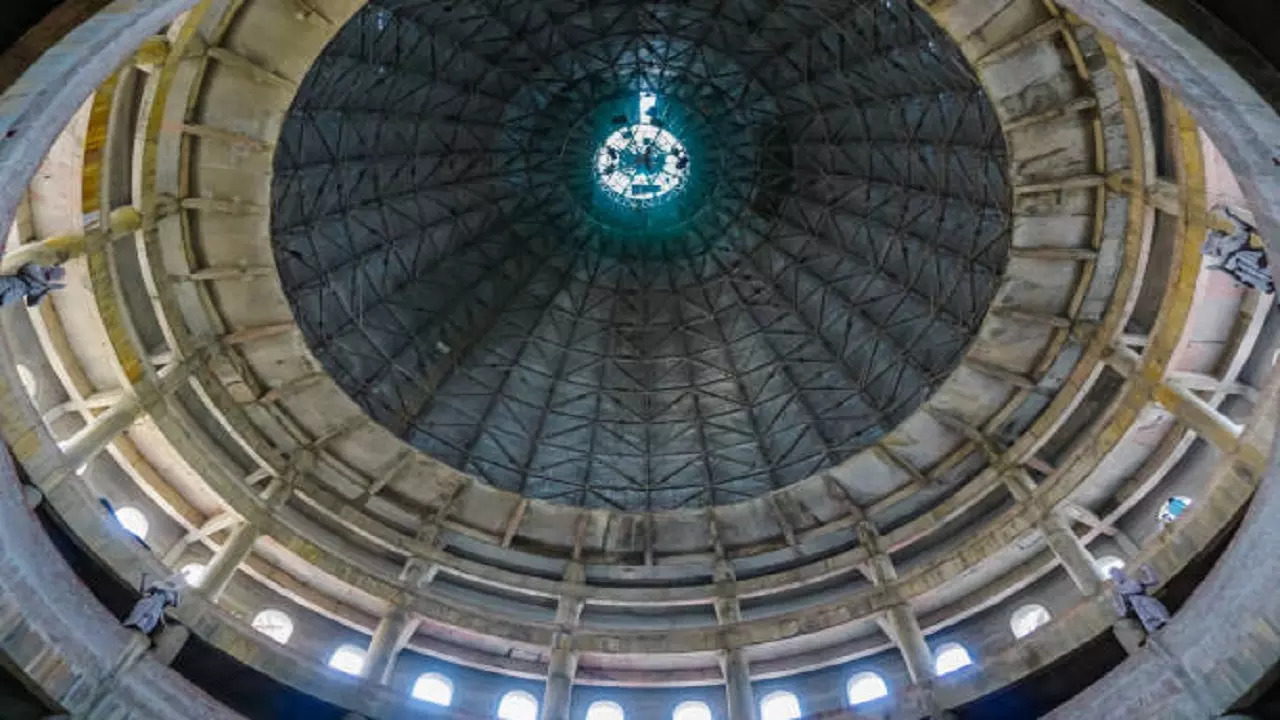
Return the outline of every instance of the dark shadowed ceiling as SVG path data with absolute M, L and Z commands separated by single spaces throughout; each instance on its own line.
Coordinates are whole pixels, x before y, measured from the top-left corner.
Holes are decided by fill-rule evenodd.
M 316 62 L 296 99 L 277 151 L 273 224 L 276 252 L 285 288 L 312 352 L 370 416 L 426 453 L 502 488 L 557 502 L 634 511 L 731 503 L 794 483 L 865 448 L 906 417 L 953 368 L 984 314 L 1007 255 L 1009 193 L 1004 180 L 1004 147 L 993 112 L 953 45 L 911 1 L 895 0 L 656 2 L 532 0 L 379 0 L 359 12 Z M 607 138 L 644 125 L 678 138 L 683 156 L 650 149 L 601 156 Z M 663 194 L 607 191 L 599 181 L 605 168 L 647 178 L 657 165 L 679 175 L 680 186 Z

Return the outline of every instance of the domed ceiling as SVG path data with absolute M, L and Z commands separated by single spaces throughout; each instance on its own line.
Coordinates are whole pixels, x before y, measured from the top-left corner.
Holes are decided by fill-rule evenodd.
M 285 125 L 275 160 L 273 231 L 277 264 L 297 320 L 317 360 L 370 416 L 426 453 L 501 488 L 554 502 L 641 511 L 733 503 L 797 482 L 873 443 L 913 411 L 960 360 L 995 291 L 1008 249 L 1010 194 L 1004 178 L 1005 148 L 993 111 L 955 47 L 912 2 L 897 0 L 645 2 L 384 0 L 367 6 L 346 25 L 308 73 Z

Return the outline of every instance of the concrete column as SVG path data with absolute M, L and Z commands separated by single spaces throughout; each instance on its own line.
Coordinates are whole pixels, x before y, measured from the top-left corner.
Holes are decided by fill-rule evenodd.
M 156 377 L 155 382 L 144 382 L 133 388 L 134 392 L 123 396 L 62 444 L 63 455 L 72 467 L 78 469 L 86 464 L 136 421 L 148 412 L 160 409 L 165 398 L 183 384 L 189 376 L 192 367 L 200 364 L 203 360 L 205 350 L 183 362 L 170 367 Z
M 142 216 L 134 207 L 128 206 L 114 209 L 108 217 L 108 227 L 94 235 L 66 235 L 49 237 L 38 242 L 21 245 L 0 259 L 0 274 L 7 275 L 13 274 L 25 264 L 34 263 L 47 266 L 60 265 L 85 253 L 86 247 L 96 241 L 123 237 L 140 229 L 142 225 Z
M 417 628 L 420 621 L 418 617 L 402 607 L 397 607 L 381 620 L 373 636 L 367 652 L 361 675 L 381 685 L 387 685 L 393 672 L 398 655 L 402 651 Z
M 1156 389 L 1154 394 L 1155 400 L 1196 433 L 1219 450 L 1230 452 L 1234 450 L 1243 428 L 1190 390 L 1175 383 L 1164 383 Z
M 251 523 L 245 522 L 232 531 L 227 541 L 217 552 L 207 566 L 200 588 L 211 602 L 216 602 L 224 591 L 240 565 L 249 555 L 255 542 L 261 534 L 258 528 Z
M 556 624 L 558 628 L 552 639 L 546 682 L 539 720 L 569 720 L 573 684 L 578 662 L 577 652 L 573 648 L 573 635 L 585 604 L 577 595 L 567 594 L 560 598 L 557 610 Z M 566 570 L 564 579 L 567 584 L 582 584 L 585 580 L 585 567 L 580 561 L 573 561 Z
M 1229 452 L 1235 449 L 1237 440 L 1242 431 L 1242 427 L 1203 400 L 1191 390 L 1175 382 L 1164 381 L 1154 385 L 1152 392 L 1153 399 L 1208 442 L 1220 450 Z M 1130 378 L 1139 374 L 1142 368 L 1140 356 L 1131 349 L 1122 345 L 1111 347 L 1105 361 L 1123 375 Z
M 540 720 L 569 720 L 573 681 L 577 666 L 577 653 L 572 650 L 570 637 L 558 634 L 550 657 L 547 677 L 541 709 Z
M 145 410 L 136 397 L 125 397 L 94 419 L 69 439 L 63 446 L 63 452 L 69 464 L 74 468 L 79 469 L 90 461 L 143 415 Z
M 1099 583 L 1092 556 L 1079 540 L 1070 526 L 1070 520 L 1057 513 L 1051 513 L 1040 522 L 1040 526 L 1049 547 L 1083 595 L 1089 598 L 1099 591 Z
M 935 677 L 935 671 L 933 655 L 925 639 L 916 617 L 907 603 L 903 602 L 889 608 L 886 612 L 883 620 L 886 631 L 898 646 L 913 682 L 919 684 L 926 683 Z
M 740 648 L 731 648 L 724 652 L 721 659 L 722 668 L 725 679 L 727 714 L 727 720 L 758 720 L 758 710 L 750 679 L 749 665 L 744 651 Z
M 165 625 L 155 639 L 151 655 L 156 661 L 165 665 L 171 665 L 190 637 L 190 630 L 184 626 L 173 623 Z

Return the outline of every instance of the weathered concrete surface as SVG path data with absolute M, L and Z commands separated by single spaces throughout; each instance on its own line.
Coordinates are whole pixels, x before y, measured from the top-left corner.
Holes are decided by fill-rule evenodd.
M 1226 157 L 1251 202 L 1262 234 L 1268 240 L 1273 259 L 1280 256 L 1280 214 L 1276 202 L 1280 191 L 1280 74 L 1203 8 L 1191 0 L 1062 0 L 1062 4 L 1093 24 L 1142 62 L 1162 83 L 1174 90 Z
M 45 697 L 75 715 L 96 707 L 98 712 L 117 705 L 131 718 L 165 720 L 179 717 L 215 720 L 243 720 L 155 659 L 141 653 L 142 636 L 121 626 L 86 589 L 58 554 L 29 509 L 8 451 L 0 453 L 0 626 L 3 630 L 0 651 L 7 662 L 20 669 Z
M 30 177 L 48 149 L 87 96 L 149 36 L 154 34 L 177 15 L 194 4 L 196 0 L 118 0 L 75 28 L 36 61 L 0 98 L 0 226 L 7 227 L 13 218 L 16 206 Z
M 308 489 L 307 501 L 324 509 L 326 526 L 292 516 L 285 523 L 273 518 L 276 539 L 284 546 L 275 558 L 294 555 L 292 568 L 310 569 L 315 588 L 359 598 L 366 605 L 372 595 L 395 594 L 395 562 L 383 559 L 372 574 L 363 559 L 379 554 L 438 553 L 440 549 L 409 535 L 420 530 L 420 511 L 450 507 L 441 500 L 448 492 L 412 492 L 410 485 L 447 487 L 452 478 L 412 475 L 392 490 L 408 503 L 396 508 L 384 497 L 360 510 L 352 502 L 352 497 L 370 499 L 379 494 L 362 484 L 370 479 L 350 472 L 328 456 L 322 473 Z M 1070 69 L 1052 62 L 1065 51 L 1052 42 L 1018 44 L 1018 34 L 1037 27 L 1044 14 L 1020 15 L 1016 8 L 993 19 L 955 10 L 982 6 L 993 12 L 994 3 L 951 3 L 954 31 L 974 56 L 987 57 L 984 66 L 1004 73 L 997 84 L 1007 92 L 1000 107 L 1011 116 L 1054 110 L 1046 98 L 1071 99 Z M 927 435 L 943 443 L 936 448 L 909 441 L 902 452 L 914 462 L 933 465 L 922 480 L 883 456 L 870 458 L 867 470 L 891 477 L 900 489 L 890 492 L 884 502 L 920 501 L 916 494 L 924 484 L 961 477 L 948 450 L 981 455 L 988 450 L 981 432 L 965 435 L 975 425 L 994 425 L 1006 410 L 988 415 L 987 400 L 1031 396 L 1024 384 L 966 369 L 948 392 L 940 395 L 937 409 L 971 425 L 960 429 L 932 417 L 919 417 L 902 435 Z M 601 598 L 612 601 L 639 599 L 657 605 L 674 597 L 690 605 L 706 599 L 705 586 L 669 592 L 661 586 L 666 577 L 679 577 L 681 568 L 658 564 L 610 566 L 614 553 L 656 552 L 690 562 L 682 571 L 696 573 L 698 554 L 709 540 L 705 518 L 671 517 L 656 541 L 645 541 L 644 522 L 600 513 L 590 516 L 580 537 L 589 550 L 599 552 L 597 567 L 630 579 L 649 579 L 653 588 L 598 588 Z M 1019 286 L 1008 288 L 1003 298 L 1011 310 L 991 324 L 992 341 L 981 351 L 984 360 L 1018 359 L 1020 372 L 1037 372 L 1037 350 L 1056 347 L 1051 339 L 1065 334 L 1039 324 L 1046 319 L 1068 321 L 1057 314 L 1076 306 L 1090 308 L 1084 317 L 1097 319 L 1107 307 L 1110 284 L 1101 283 L 1102 293 L 1091 292 L 1090 304 L 1080 304 L 1075 285 L 1035 280 L 1056 268 L 1084 284 L 1075 259 L 1023 259 L 1018 261 Z M 807 493 L 782 493 L 775 508 L 762 504 L 725 511 L 718 522 L 736 528 L 733 537 L 746 561 L 774 562 L 759 556 L 807 551 L 806 546 L 790 547 L 786 540 L 788 530 L 802 540 L 847 530 L 851 519 L 819 482 Z M 575 514 L 541 507 L 530 510 L 513 497 L 477 488 L 464 493 L 457 503 L 458 524 L 449 528 L 505 550 L 513 540 L 533 555 L 537 550 L 578 551 L 575 534 L 565 531 L 577 521 Z M 1082 250 L 1096 222 L 1093 185 L 1048 192 L 1027 193 L 1019 208 L 1040 213 L 1034 220 L 1047 224 L 1051 219 L 1070 232 L 1043 233 L 1043 225 L 1023 219 L 1017 235 L 1027 251 L 1069 237 L 1066 249 Z M 910 577 L 911 589 L 923 596 L 964 582 L 1000 551 L 1023 536 L 1027 518 L 1010 516 L 1009 526 L 972 541 L 935 547 L 936 555 Z M 779 612 L 767 622 L 756 622 L 736 630 L 747 642 L 778 642 L 852 624 L 851 620 L 874 612 L 880 607 L 872 594 L 851 592 L 848 597 L 807 611 Z M 1021 131 L 1023 152 L 1017 156 L 1022 177 L 1039 184 L 1072 181 L 1079 172 L 1102 169 L 1088 166 L 1088 153 L 1076 143 L 1090 140 L 1085 123 L 1062 118 L 1048 122 L 1048 140 L 1068 158 L 1062 166 L 1045 163 L 1034 154 L 1038 133 Z M 351 447 L 367 440 L 363 431 L 341 435 L 330 445 L 319 442 L 333 429 L 337 405 L 322 401 L 301 414 L 316 423 L 300 429 L 281 422 L 264 434 L 263 448 L 276 444 L 267 460 L 278 464 L 280 449 L 293 451 L 295 442 L 318 455 L 341 451 L 357 454 Z M 237 360 L 248 359 L 257 369 L 283 363 L 293 370 L 305 369 L 298 349 L 286 335 L 252 334 L 264 347 L 246 351 L 238 340 L 236 362 L 226 361 L 209 374 L 228 381 L 223 409 L 258 396 L 242 397 L 247 390 L 266 390 L 234 376 L 245 367 Z M 725 639 L 705 629 L 678 635 L 664 631 L 595 633 L 586 644 L 604 658 L 622 648 L 635 652 L 707 650 L 719 647 Z M 920 541 L 976 505 L 984 496 L 1000 492 L 999 472 L 993 472 L 941 502 L 918 520 L 894 530 L 899 550 Z M 211 635 L 243 644 L 243 658 L 310 690 L 326 683 L 325 673 L 314 670 L 315 657 L 288 669 L 289 654 L 257 650 L 252 635 L 240 636 L 218 620 L 202 628 Z M 502 624 L 462 612 L 452 603 L 430 598 L 429 610 L 452 630 L 463 625 L 510 640 L 545 640 L 545 628 L 536 623 Z M 825 577 L 862 559 L 855 551 L 796 572 L 780 572 L 749 585 L 763 593 L 787 589 Z M 267 59 L 268 69 L 294 76 L 300 65 L 295 55 L 272 65 L 268 38 L 251 36 L 275 25 L 246 22 L 230 40 L 238 51 Z M 1126 215 L 1123 193 L 1113 193 L 1107 201 L 1107 248 L 1112 264 L 1119 263 L 1124 225 L 1113 218 Z M 215 70 L 209 74 L 222 98 L 243 98 L 246 78 Z M 271 126 L 270 116 L 239 117 L 230 111 L 225 126 L 246 133 Z M 516 587 L 541 583 L 540 589 L 553 596 L 564 589 L 555 583 L 513 573 L 502 575 L 500 584 Z M 479 563 L 452 560 L 459 575 L 495 581 L 500 573 Z M 238 229 L 256 227 L 261 220 L 230 214 L 216 238 L 236 237 Z M 1039 439 L 1030 435 L 996 464 L 1017 460 Z M 1084 388 L 1072 380 L 1054 414 L 1069 412 L 1073 395 Z M 227 476 L 228 502 L 244 493 L 242 476 Z M 239 168 L 230 178 L 244 180 L 260 167 L 260 158 Z M 197 424 L 178 420 L 164 427 L 165 432 L 190 433 Z M 278 5 L 253 3 L 259 12 L 283 17 Z M 217 326 L 209 317 L 192 316 L 191 327 Z M 1001 338 L 1009 340 L 1010 356 L 1000 356 L 995 347 Z M 343 609 L 323 597 L 316 605 L 328 612 Z M 249 331 L 272 325 L 231 323 L 229 327 Z M 196 463 L 198 472 L 223 472 L 211 463 Z M 177 163 L 159 172 L 170 180 L 177 179 Z M 235 280 L 223 293 L 243 292 L 243 280 Z M 1043 314 L 1035 319 L 1016 315 L 1017 307 Z M 232 257 L 245 246 L 227 246 L 220 247 Z M 193 298 L 190 307 L 199 307 L 199 291 L 186 289 Z M 277 420 L 274 410 L 265 413 L 258 404 L 253 412 Z M 1056 91 L 1042 96 L 1029 91 L 1043 86 Z M 136 355 L 142 349 L 122 345 L 115 349 Z M 1071 198 L 1071 203 L 1053 203 L 1046 197 Z M 341 541 L 327 534 L 331 528 L 343 534 Z M 214 157 L 215 150 L 206 147 L 202 157 Z M 307 409 L 292 401 L 288 411 Z M 172 103 L 185 106 L 186 98 L 176 97 Z M 228 192 L 238 192 L 239 183 L 230 183 Z M 212 146 L 205 135 L 195 142 Z M 340 685 L 339 695 L 347 698 L 348 690 Z M 220 207 L 245 208 L 234 203 Z

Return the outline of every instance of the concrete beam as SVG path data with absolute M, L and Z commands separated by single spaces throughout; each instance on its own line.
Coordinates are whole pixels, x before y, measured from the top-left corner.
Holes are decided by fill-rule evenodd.
M 240 566 L 248 558 L 254 544 L 261 535 L 261 531 L 251 523 L 244 522 L 233 531 L 227 541 L 216 553 L 206 567 L 200 589 L 211 602 L 217 602 Z
M 1070 520 L 1060 513 L 1050 513 L 1038 523 L 1044 536 L 1046 543 L 1083 596 L 1090 597 L 1099 591 L 1099 582 L 1092 557 L 1071 528 Z
M 141 384 L 133 389 L 133 394 L 123 394 L 121 399 L 61 444 L 64 457 L 71 467 L 80 469 L 144 415 L 157 409 L 171 393 L 185 382 L 193 367 L 202 361 L 199 355 L 184 362 L 171 365 L 155 381 Z M 48 483 L 55 485 L 61 479 L 49 478 Z
M 267 153 L 272 152 L 272 145 L 266 141 L 240 132 L 205 125 L 186 123 L 181 128 L 183 133 L 200 139 L 220 142 L 243 148 L 254 152 Z M 187 201 L 183 200 L 184 206 Z
M 0 274 L 8 275 L 14 273 L 24 265 L 31 263 L 49 266 L 63 264 L 70 260 L 85 254 L 94 243 L 126 237 L 143 227 L 143 216 L 133 207 L 127 206 L 114 209 L 108 217 L 108 226 L 98 233 L 53 236 L 34 243 L 22 245 L 0 259 Z
M 1126 345 L 1115 345 L 1104 360 L 1118 372 L 1129 379 L 1138 379 L 1152 385 L 1151 398 L 1163 407 L 1203 438 L 1222 452 L 1231 453 L 1236 451 L 1243 428 L 1193 392 L 1183 384 L 1140 377 L 1141 357 Z M 1259 466 L 1262 460 L 1250 458 L 1246 461 L 1257 460 L 1251 466 Z
M 557 629 L 553 636 L 550 652 L 540 720 L 569 720 L 573 684 L 579 658 L 573 647 L 573 635 L 578 625 L 585 604 L 580 597 L 567 592 L 558 602 L 556 620 Z M 582 585 L 585 581 L 585 566 L 579 562 L 571 562 L 566 569 L 563 581 L 568 585 Z
M 162 35 L 155 35 L 148 38 L 138 47 L 133 56 L 133 64 L 144 71 L 151 72 L 165 62 L 168 58 L 172 49 L 168 38 Z
M 379 685 L 388 685 L 398 657 L 416 631 L 421 619 L 404 608 L 397 606 L 381 619 L 372 637 L 362 669 L 361 676 Z
M 244 56 L 222 47 L 211 47 L 206 50 L 207 56 L 225 66 L 242 72 L 256 82 L 272 85 L 291 90 L 298 86 L 295 82 L 270 70 L 258 63 Z

